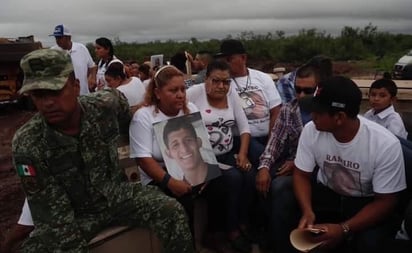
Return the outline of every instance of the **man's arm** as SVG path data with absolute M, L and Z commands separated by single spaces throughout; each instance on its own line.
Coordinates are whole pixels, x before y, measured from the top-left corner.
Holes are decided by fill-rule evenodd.
M 264 74 L 261 79 L 262 89 L 263 94 L 265 94 L 267 105 L 269 109 L 270 117 L 269 126 L 267 135 L 270 136 L 271 132 L 271 130 L 273 127 L 278 115 L 282 104 L 282 100 L 276 87 L 276 85 L 270 76 L 266 74 Z
M 279 114 L 281 108 L 281 104 L 280 104 L 276 106 L 271 109 L 270 110 L 270 118 L 269 127 L 269 131 L 268 135 L 270 139 L 271 134 L 271 130 L 275 124 L 277 118 Z
M 84 55 L 86 56 L 87 66 L 88 69 L 87 72 L 88 81 L 89 91 L 94 92 L 97 85 L 96 74 L 97 76 L 97 71 L 98 67 L 97 66 L 93 60 L 87 47 L 86 47 L 82 44 L 80 44 L 82 47 L 84 51 Z
M 398 193 L 384 194 L 379 194 L 375 193 L 374 200 L 361 209 L 357 214 L 348 220 L 343 223 L 349 227 L 351 232 L 355 232 L 364 230 L 364 229 L 376 224 L 382 220 L 386 217 L 392 212 L 396 205 L 398 198 Z
M 374 200 L 363 208 L 354 216 L 348 220 L 346 222 L 353 232 L 360 231 L 372 225 L 376 224 L 392 212 L 397 203 L 399 193 L 406 188 L 405 173 L 404 161 L 401 146 L 397 139 L 390 144 L 388 139 L 386 147 L 381 147 L 376 156 L 375 167 L 372 181 L 374 192 Z
M 312 188 L 311 181 L 312 173 L 306 172 L 299 169 L 295 167 L 293 174 L 293 184 L 294 192 L 301 210 L 302 214 L 298 227 L 301 228 L 305 228 L 314 224 L 315 220 L 315 215 L 312 208 L 311 199 L 312 198 L 311 193 Z
M 339 224 L 316 224 L 313 228 L 319 228 L 327 232 L 316 237 L 316 241 L 322 241 L 322 248 L 332 248 L 339 244 L 344 238 L 346 234 L 354 232 L 358 232 L 377 224 L 390 214 L 392 212 L 396 205 L 398 197 L 398 193 L 384 194 L 379 194 L 375 193 L 374 200 L 362 208 L 359 212 L 349 219 Z
M 88 83 L 89 91 L 94 91 L 97 85 L 96 77 L 97 71 L 97 67 L 95 64 L 95 66 L 88 68 L 87 75 L 88 79 Z
M 259 192 L 265 195 L 269 191 L 271 179 L 270 173 L 270 169 L 283 151 L 284 146 L 288 133 L 289 128 L 287 124 L 286 119 L 287 108 L 283 107 L 280 111 L 279 116 L 275 122 L 274 126 L 271 129 L 271 133 L 264 151 L 260 157 L 259 162 L 258 172 L 256 178 L 256 187 Z

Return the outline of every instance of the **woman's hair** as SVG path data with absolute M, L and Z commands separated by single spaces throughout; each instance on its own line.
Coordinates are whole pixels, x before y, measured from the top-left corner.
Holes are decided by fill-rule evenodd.
M 108 57 L 107 61 L 101 61 L 100 66 L 105 65 L 106 65 L 111 61 L 113 60 L 114 54 L 114 48 L 112 42 L 108 39 L 104 37 L 102 37 L 95 40 L 95 44 L 96 44 L 106 49 L 109 49 L 109 59 Z
M 122 63 L 118 62 L 112 62 L 108 67 L 105 73 L 105 75 L 107 75 L 114 78 L 120 77 L 123 80 L 127 79 L 125 71 L 124 66 Z
M 208 64 L 206 71 L 206 77 L 209 77 L 212 71 L 213 72 L 215 70 L 227 71 L 231 70 L 230 69 L 229 65 L 225 62 L 224 61 L 220 61 L 216 60 L 218 61 L 213 61 Z
M 146 64 L 143 64 L 139 66 L 138 70 L 143 73 L 147 76 L 150 76 L 150 66 Z
M 186 60 L 187 60 L 186 56 L 184 52 L 179 52 L 177 53 L 171 57 L 170 62 L 170 64 L 174 66 L 183 73 L 186 73 Z
M 155 94 L 155 89 L 161 89 L 168 84 L 170 80 L 174 77 L 179 76 L 183 77 L 184 75 L 183 73 L 174 66 L 170 65 L 166 65 L 166 66 L 161 67 L 155 74 L 152 78 L 147 88 L 144 101 L 143 104 L 145 106 L 155 105 L 156 107 L 156 112 L 158 112 L 158 108 L 159 102 Z M 189 113 L 189 109 L 187 108 L 187 104 L 185 104 L 183 108 L 183 112 L 187 114 Z

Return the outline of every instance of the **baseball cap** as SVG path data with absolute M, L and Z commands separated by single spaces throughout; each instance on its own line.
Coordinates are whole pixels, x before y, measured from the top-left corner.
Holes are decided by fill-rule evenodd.
M 221 57 L 228 56 L 236 54 L 245 54 L 246 52 L 244 47 L 241 41 L 232 39 L 228 39 L 230 40 L 225 40 L 221 43 L 220 48 L 220 52 L 215 55 L 215 57 Z
M 362 97 L 362 93 L 358 87 L 351 79 L 341 76 L 335 76 L 326 79 L 320 82 L 316 91 L 313 98 L 312 111 L 319 112 L 333 112 L 342 111 L 354 116 L 358 114 L 361 102 Z
M 33 90 L 39 89 L 58 90 L 62 89 L 64 87 L 70 73 L 74 71 L 70 55 L 63 51 L 51 49 L 38 49 L 27 54 L 20 60 L 20 66 L 24 73 L 24 79 L 22 87 L 19 91 L 20 94 Z
M 72 35 L 68 27 L 62 24 L 58 25 L 57 25 L 54 30 L 53 34 L 48 35 L 50 36 L 60 37 L 63 36 L 70 36 Z

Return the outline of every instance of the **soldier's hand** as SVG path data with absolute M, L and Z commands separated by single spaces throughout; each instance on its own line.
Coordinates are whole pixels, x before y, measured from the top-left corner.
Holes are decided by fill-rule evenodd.
M 192 188 L 192 186 L 186 182 L 182 180 L 177 180 L 173 178 L 172 177 L 169 181 L 168 186 L 169 190 L 176 196 L 179 197 L 188 193 L 191 192 Z
M 260 169 L 259 170 L 256 177 L 256 187 L 257 191 L 261 193 L 266 197 L 266 195 L 269 191 L 271 181 L 271 177 L 269 172 L 269 168 L 264 167 Z

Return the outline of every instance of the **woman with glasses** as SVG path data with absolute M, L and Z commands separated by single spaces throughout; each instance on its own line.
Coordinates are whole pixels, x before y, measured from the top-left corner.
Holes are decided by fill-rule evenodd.
M 220 61 L 216 61 L 209 64 L 207 68 L 205 83 L 194 86 L 187 90 L 188 100 L 197 106 L 208 131 L 211 144 L 218 161 L 222 163 L 237 167 L 242 170 L 249 170 L 251 166 L 248 160 L 247 155 L 250 136 L 250 132 L 248 122 L 239 100 L 236 96 L 231 96 L 230 87 L 231 80 L 229 70 L 229 66 L 224 62 Z M 238 151 L 233 150 L 233 130 L 238 131 L 241 138 L 241 145 Z
M 218 162 L 229 165 L 230 169 L 222 171 L 223 176 L 228 180 L 241 180 L 241 191 L 237 192 L 232 188 L 232 194 L 237 195 L 238 201 L 232 205 L 237 206 L 232 214 L 236 219 L 231 227 L 226 227 L 228 239 L 234 248 L 243 252 L 250 249 L 250 244 L 247 243 L 242 231 L 246 232 L 246 226 L 248 218 L 248 213 L 251 197 L 254 192 L 254 176 L 251 172 L 252 166 L 248 159 L 248 149 L 250 137 L 250 132 L 247 119 L 236 93 L 230 93 L 230 87 L 231 79 L 229 71 L 229 66 L 224 61 L 214 61 L 207 66 L 205 83 L 193 86 L 187 90 L 188 100 L 197 106 L 208 131 L 210 141 Z M 233 145 L 233 139 L 234 131 L 238 131 L 241 139 L 240 150 L 234 150 Z

